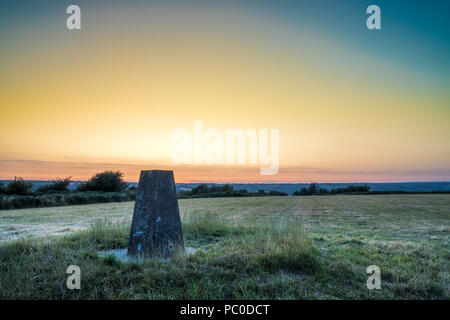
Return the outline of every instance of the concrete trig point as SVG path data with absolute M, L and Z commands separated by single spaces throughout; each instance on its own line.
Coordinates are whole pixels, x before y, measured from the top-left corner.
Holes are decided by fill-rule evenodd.
M 128 248 L 128 255 L 151 255 L 155 254 L 165 256 L 170 256 L 175 250 L 180 248 L 184 251 L 184 242 L 174 179 L 173 171 L 159 170 L 147 170 L 141 172 L 138 187 L 131 228 L 130 238 Z

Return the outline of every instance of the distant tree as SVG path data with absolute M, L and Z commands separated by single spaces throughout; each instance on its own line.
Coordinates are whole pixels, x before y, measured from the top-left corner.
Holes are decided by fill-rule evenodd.
M 300 191 L 300 195 L 310 195 L 309 190 L 307 188 L 303 187 Z
M 370 187 L 367 185 L 361 186 L 357 186 L 351 185 L 345 188 L 339 188 L 333 189 L 331 190 L 331 194 L 336 194 L 355 193 L 365 193 L 370 191 Z
M 0 194 L 5 194 L 6 192 L 6 190 L 3 184 L 3 182 L 0 182 Z
M 319 188 L 318 193 L 321 194 L 328 194 L 329 192 L 327 189 L 323 188 Z
M 275 196 L 273 195 L 282 196 L 287 196 L 287 194 L 282 192 L 275 191 L 271 191 L 267 194 L 262 188 L 256 192 L 252 193 L 245 189 L 234 190 L 234 187 L 228 184 L 222 185 L 211 185 L 201 184 L 188 191 L 181 190 L 178 195 L 183 198 L 192 197 L 196 198 L 201 197 L 237 197 L 260 196 Z
M 71 177 L 67 177 L 63 179 L 59 178 L 51 182 L 51 184 L 46 185 L 39 187 L 36 191 L 40 193 L 57 192 L 65 192 L 69 191 L 68 187 L 71 181 Z
M 13 181 L 8 184 L 5 190 L 6 192 L 5 191 L 6 194 L 15 195 L 22 195 L 20 196 L 28 195 L 32 194 L 31 190 L 32 188 L 32 184 L 23 180 L 23 178 L 19 177 L 15 177 Z
M 204 194 L 209 193 L 209 189 L 207 184 L 200 184 L 192 189 L 190 193 L 193 195 Z
M 308 189 L 308 193 L 312 195 L 317 193 L 317 184 L 315 183 L 311 183 Z
M 293 193 L 293 196 L 303 196 L 310 195 L 309 190 L 307 188 L 303 187 L 299 192 L 298 190 Z
M 80 185 L 77 189 L 79 191 L 90 191 L 113 192 L 120 192 L 127 188 L 128 184 L 123 181 L 123 173 L 119 171 L 107 170 L 101 173 L 97 173 L 93 176 L 86 182 Z
M 286 196 L 289 195 L 283 192 L 278 191 L 270 190 L 268 194 L 270 196 Z
M 233 186 L 229 185 L 230 184 L 226 184 L 222 186 L 220 191 L 227 193 L 232 193 L 234 190 Z M 241 191 L 243 190 L 238 190 Z

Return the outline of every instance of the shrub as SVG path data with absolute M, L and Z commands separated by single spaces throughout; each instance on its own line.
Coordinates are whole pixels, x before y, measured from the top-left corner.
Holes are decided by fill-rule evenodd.
M 79 191 L 90 191 L 113 192 L 121 192 L 127 188 L 127 184 L 123 180 L 123 173 L 119 171 L 107 170 L 101 173 L 97 173 L 89 180 L 85 183 L 81 185 L 76 189 Z
M 28 196 L 6 195 L 0 197 L 0 210 L 17 209 L 28 208 L 61 206 L 87 204 L 115 202 L 130 201 L 136 200 L 136 192 L 132 191 L 128 191 L 117 193 L 112 192 L 110 193 L 88 191 L 90 192 L 59 193 L 51 193 Z
M 362 186 L 357 186 L 351 185 L 345 188 L 339 188 L 333 189 L 330 191 L 324 188 L 317 188 L 317 184 L 315 183 L 311 183 L 309 187 L 310 188 L 303 188 L 299 191 L 295 191 L 293 194 L 294 196 L 315 195 L 334 194 L 332 195 L 340 194 L 363 193 L 367 193 L 370 191 L 370 187 L 366 185 Z
M 271 190 L 270 190 L 268 194 L 270 196 L 286 196 L 289 194 L 285 194 L 287 193 Z
M 260 196 L 287 196 L 286 193 L 270 190 L 267 194 L 263 189 L 258 190 L 258 192 L 249 192 L 245 189 L 234 190 L 234 187 L 228 184 L 222 185 L 213 185 L 201 184 L 188 191 L 180 191 L 178 194 L 178 198 L 195 198 L 218 197 L 237 197 Z
M 317 192 L 317 184 L 315 183 L 311 183 L 308 189 L 308 193 L 311 194 L 316 194 Z
M 307 188 L 303 187 L 300 191 L 295 191 L 293 194 L 293 196 L 301 196 L 310 195 L 310 194 Z
M 23 178 L 19 177 L 15 177 L 13 181 L 8 184 L 6 188 L 6 194 L 15 195 L 21 195 L 23 196 L 32 194 L 31 190 L 32 188 L 32 184 L 23 180 Z
M 308 189 L 304 187 L 304 189 L 303 187 L 300 191 L 300 195 L 309 195 L 309 193 Z
M 209 186 L 205 184 L 200 184 L 192 189 L 191 192 L 192 195 L 202 194 L 206 194 L 211 192 L 211 188 L 207 187 Z
M 37 192 L 43 193 L 52 192 L 65 192 L 69 191 L 68 186 L 69 185 L 71 181 L 71 177 L 67 177 L 63 179 L 59 178 L 55 180 L 50 184 L 42 186 L 37 189 Z
M 333 194 L 350 193 L 365 193 L 370 191 L 370 187 L 366 185 L 362 186 L 355 186 L 351 185 L 345 188 L 339 188 L 331 190 L 332 195 Z

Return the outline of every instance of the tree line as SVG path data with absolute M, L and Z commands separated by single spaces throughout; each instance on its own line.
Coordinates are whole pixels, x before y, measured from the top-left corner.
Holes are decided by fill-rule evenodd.
M 69 188 L 70 183 L 72 182 L 71 177 L 61 178 L 57 178 L 48 184 L 38 187 L 35 192 L 31 190 L 33 186 L 30 182 L 24 181 L 23 177 L 15 177 L 13 181 L 9 182 L 9 184 L 5 186 L 0 181 L 0 194 L 26 196 L 33 195 L 37 195 L 49 193 L 57 193 L 72 192 Z M 128 188 L 128 184 L 123 181 L 123 173 L 119 171 L 107 170 L 96 174 L 95 174 L 87 181 L 78 186 L 73 192 L 97 191 L 98 192 L 122 192 Z
M 6 186 L 0 182 L 0 210 L 7 209 L 15 209 L 41 207 L 45 207 L 113 202 L 133 201 L 136 197 L 136 187 L 128 187 L 127 183 L 123 181 L 123 173 L 119 171 L 106 170 L 102 172 L 94 174 L 89 180 L 81 184 L 73 190 L 70 190 L 69 186 L 72 181 L 70 177 L 62 178 L 58 178 L 45 185 L 39 187 L 33 191 L 33 185 L 20 177 L 15 177 L 13 181 L 9 182 Z
M 222 185 L 215 185 L 201 184 L 188 191 L 183 191 L 183 190 L 178 193 L 178 198 L 197 198 L 220 197 L 231 197 L 268 196 L 285 196 L 289 195 L 283 192 L 271 190 L 267 192 L 265 190 L 261 189 L 256 192 L 249 192 L 245 189 L 234 190 L 234 187 L 228 184 Z
M 108 170 L 94 174 L 88 181 L 80 184 L 77 188 L 70 190 L 71 177 L 59 178 L 39 187 L 33 191 L 33 185 L 20 177 L 16 177 L 6 185 L 0 182 L 0 210 L 39 207 L 61 206 L 68 205 L 101 203 L 112 202 L 132 201 L 136 199 L 137 188 L 133 186 L 129 187 L 123 179 L 123 173 L 117 170 Z M 230 184 L 217 185 L 200 184 L 190 190 L 181 190 L 177 195 L 179 199 L 190 198 L 235 197 L 289 196 L 287 193 L 272 190 L 266 191 L 261 189 L 256 192 L 250 192 L 245 189 L 235 189 Z M 369 186 L 365 185 L 359 186 L 352 185 L 345 187 L 328 190 L 314 183 L 294 192 L 292 196 L 330 195 L 347 194 L 406 194 L 429 193 L 450 193 L 445 191 L 419 192 L 393 191 L 371 191 Z
M 341 188 L 337 188 L 330 190 L 323 188 L 319 188 L 316 183 L 311 183 L 308 188 L 305 187 L 300 190 L 293 193 L 293 196 L 297 196 L 320 195 L 328 195 L 356 193 L 367 193 L 370 191 L 370 187 L 366 185 L 361 186 L 357 186 L 351 185 L 347 187 Z

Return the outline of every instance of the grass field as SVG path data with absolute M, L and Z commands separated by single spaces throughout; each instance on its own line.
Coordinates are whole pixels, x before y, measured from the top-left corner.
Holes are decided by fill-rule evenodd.
M 177 255 L 169 262 L 151 258 L 142 262 L 119 262 L 113 256 L 101 257 L 96 252 L 103 250 L 126 248 L 134 202 L 61 207 L 0 211 L 0 298 L 55 299 L 389 299 L 449 299 L 449 267 L 450 195 L 343 195 L 337 196 L 231 198 L 188 199 L 179 201 L 186 246 L 198 249 L 194 255 Z M 80 266 L 82 273 L 81 290 L 68 290 L 65 285 L 67 277 L 66 268 L 72 264 Z M 370 265 L 378 265 L 381 269 L 381 290 L 367 290 L 365 268 Z

